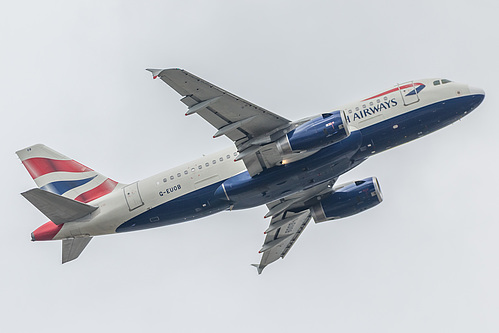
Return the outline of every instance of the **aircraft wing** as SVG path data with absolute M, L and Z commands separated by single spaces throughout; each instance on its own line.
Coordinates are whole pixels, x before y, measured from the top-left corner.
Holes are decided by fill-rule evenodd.
M 266 266 L 280 258 L 284 258 L 295 243 L 312 218 L 312 214 L 309 208 L 313 205 L 315 201 L 319 201 L 321 195 L 331 192 L 333 186 L 336 180 L 326 183 L 320 184 L 284 198 L 267 204 L 269 211 L 264 217 L 272 217 L 270 224 L 265 232 L 266 236 L 260 252 L 263 253 L 261 260 L 259 264 L 252 264 L 257 268 L 259 275 Z
M 184 70 L 174 68 L 172 69 L 147 69 L 152 73 L 154 78 L 158 77 L 184 97 L 180 100 L 189 107 L 186 115 L 197 113 L 217 129 L 214 137 L 225 135 L 234 142 L 240 154 L 237 158 L 243 160 L 251 176 L 261 172 L 265 168 L 272 167 L 282 160 L 271 157 L 277 154 L 269 147 L 264 147 L 264 145 L 272 142 L 272 135 L 289 127 L 290 121 L 282 117 L 226 91 Z
M 309 222 L 312 216 L 310 210 L 308 209 L 298 213 L 286 212 L 272 218 L 270 225 L 266 232 L 265 240 L 260 253 L 263 253 L 261 260 L 259 264 L 252 264 L 257 268 L 259 275 L 266 266 L 280 258 L 284 258 L 296 241 Z

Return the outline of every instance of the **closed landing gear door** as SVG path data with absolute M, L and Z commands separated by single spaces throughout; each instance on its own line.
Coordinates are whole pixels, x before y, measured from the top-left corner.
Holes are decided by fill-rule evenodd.
M 138 183 L 137 182 L 132 184 L 125 187 L 124 190 L 125 199 L 126 199 L 130 212 L 131 211 L 143 205 L 144 204 L 141 198 L 138 187 Z
M 404 102 L 405 106 L 416 103 L 420 100 L 418 95 L 419 89 L 418 90 L 420 84 L 417 84 L 413 82 L 415 81 L 411 81 L 401 84 L 399 84 L 398 87 L 399 91 Z

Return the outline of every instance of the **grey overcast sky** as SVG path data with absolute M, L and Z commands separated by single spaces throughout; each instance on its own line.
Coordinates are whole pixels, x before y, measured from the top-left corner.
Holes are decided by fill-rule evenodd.
M 0 127 L 3 185 L 0 194 L 2 211 L 0 296 L 1 332 L 167 331 L 172 332 L 495 332 L 499 331 L 499 227 L 496 213 L 499 183 L 497 175 L 497 105 L 499 49 L 497 43 L 499 3 L 495 1 L 204 1 L 4 1 L 0 6 L 0 108 L 2 116 Z M 184 117 L 185 107 L 175 92 L 143 69 L 181 67 L 255 103 L 293 120 L 323 112 L 408 80 L 431 77 L 443 77 L 481 87 L 487 92 L 485 102 L 467 118 L 434 134 L 376 156 L 339 179 L 343 182 L 377 175 L 386 201 L 370 211 L 336 222 L 310 225 L 286 258 L 271 265 L 259 277 L 250 263 L 257 263 L 267 221 L 263 219 L 265 208 L 223 213 L 189 223 L 146 231 L 95 238 L 77 261 L 61 266 L 61 242 L 30 242 L 30 233 L 47 219 L 18 194 L 35 186 L 14 153 L 19 149 L 41 142 L 120 182 L 129 183 L 233 144 L 226 138 L 212 139 L 214 129 L 197 116 Z

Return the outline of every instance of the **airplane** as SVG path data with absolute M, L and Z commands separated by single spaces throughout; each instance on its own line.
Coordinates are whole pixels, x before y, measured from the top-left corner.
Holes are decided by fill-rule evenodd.
M 317 223 L 332 221 L 357 214 L 378 205 L 384 199 L 376 176 L 336 185 L 338 178 L 374 155 L 416 139 L 449 125 L 469 114 L 483 101 L 485 94 L 482 89 L 440 78 L 409 81 L 332 110 L 296 121 L 291 121 L 226 91 L 182 69 L 166 69 L 149 69 L 154 79 L 159 78 L 181 95 L 181 100 L 187 107 L 186 115 L 197 114 L 216 128 L 213 138 L 225 136 L 234 142 L 233 146 L 131 184 L 119 183 L 68 157 L 40 144 L 20 150 L 16 153 L 38 187 L 21 194 L 50 220 L 32 232 L 31 241 L 62 240 L 62 264 L 76 259 L 94 236 L 134 231 L 175 224 L 205 217 L 219 212 L 245 209 L 263 205 L 269 208 L 264 218 L 271 218 L 260 253 L 262 253 L 260 263 L 254 264 L 259 274 L 270 263 L 285 257 L 312 218 Z

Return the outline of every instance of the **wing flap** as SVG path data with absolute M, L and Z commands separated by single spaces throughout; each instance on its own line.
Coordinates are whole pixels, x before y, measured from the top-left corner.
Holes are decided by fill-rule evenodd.
M 250 176 L 253 176 L 262 172 L 263 168 L 256 154 L 250 154 L 243 158 L 243 162 L 244 162 Z
M 268 232 L 261 250 L 263 254 L 259 265 L 255 265 L 260 273 L 266 266 L 280 258 L 284 258 L 308 224 L 311 219 L 310 209 L 299 213 L 295 213 L 287 212 L 272 218 L 271 226 L 274 224 L 279 224 L 279 222 L 285 220 L 286 222 L 282 225 Z
M 272 216 L 271 222 L 265 233 L 266 235 L 264 243 L 260 251 L 263 255 L 259 264 L 252 264 L 257 268 L 259 275 L 266 266 L 280 258 L 284 258 L 295 243 L 312 218 L 312 214 L 310 208 L 321 196 L 331 191 L 336 179 L 329 182 L 321 183 L 295 194 L 290 195 L 282 199 L 266 204 L 269 210 L 265 217 Z
M 302 212 L 297 215 L 292 215 L 289 217 L 284 218 L 279 220 L 279 219 L 272 221 L 271 222 L 271 223 L 267 229 L 263 234 L 267 234 L 277 229 L 285 226 L 290 223 L 294 221 L 299 217 L 303 217 L 300 215 L 305 215 L 309 213 L 306 211 Z
M 95 211 L 97 207 L 82 203 L 59 195 L 36 188 L 27 191 L 21 194 L 32 204 L 55 224 L 58 225 L 67 222 L 73 221 L 83 217 Z

